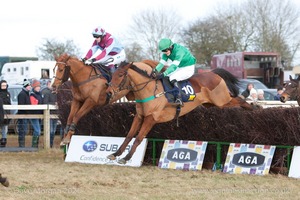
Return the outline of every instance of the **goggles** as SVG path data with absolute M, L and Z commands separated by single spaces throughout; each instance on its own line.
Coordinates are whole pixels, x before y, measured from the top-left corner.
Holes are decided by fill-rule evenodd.
M 94 33 L 93 37 L 96 38 L 100 38 L 102 36 L 98 35 L 95 35 Z
M 162 50 L 162 52 L 165 52 L 170 51 L 170 48 L 169 48 Z

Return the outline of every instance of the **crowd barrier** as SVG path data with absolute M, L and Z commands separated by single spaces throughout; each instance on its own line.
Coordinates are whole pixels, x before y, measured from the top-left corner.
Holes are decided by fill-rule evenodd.
M 4 110 L 16 111 L 17 110 L 43 110 L 43 114 L 5 114 L 4 118 L 11 119 L 41 119 L 43 120 L 44 132 L 43 130 L 44 138 L 44 148 L 49 150 L 50 146 L 50 119 L 53 118 L 58 118 L 58 116 L 50 113 L 51 110 L 55 110 L 58 108 L 54 105 L 48 105 L 44 104 L 46 105 L 4 105 Z

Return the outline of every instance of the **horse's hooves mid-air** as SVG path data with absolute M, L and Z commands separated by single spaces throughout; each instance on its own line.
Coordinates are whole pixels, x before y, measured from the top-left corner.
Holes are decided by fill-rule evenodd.
M 107 158 L 111 160 L 115 160 L 117 158 L 112 154 L 110 155 L 108 155 Z
M 122 158 L 123 159 L 119 159 L 118 162 L 120 164 L 121 164 L 125 165 L 127 161 L 126 160 Z

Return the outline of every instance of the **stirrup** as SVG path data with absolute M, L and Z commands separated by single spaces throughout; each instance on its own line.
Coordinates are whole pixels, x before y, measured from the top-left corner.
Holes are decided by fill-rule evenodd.
M 179 106 L 183 107 L 183 103 L 181 99 L 177 98 L 175 101 L 175 103 L 181 105 Z

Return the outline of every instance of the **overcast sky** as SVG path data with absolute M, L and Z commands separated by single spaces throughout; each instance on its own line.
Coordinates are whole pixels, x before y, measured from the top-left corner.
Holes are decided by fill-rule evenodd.
M 39 0 L 12 0 L 1 2 L 0 21 L 0 56 L 36 56 L 36 48 L 42 44 L 44 38 L 55 38 L 61 41 L 71 38 L 84 54 L 88 50 L 93 41 L 91 31 L 96 27 L 100 25 L 104 27 L 107 31 L 117 36 L 122 34 L 130 23 L 132 15 L 137 14 L 140 10 L 170 7 L 178 10 L 179 14 L 184 20 L 189 21 L 206 16 L 213 11 L 218 5 L 239 4 L 246 0 L 151 0 L 116 0 L 112 1 L 96 0 L 75 1 L 65 0 L 37 1 Z M 299 5 L 300 9 L 300 0 L 291 0 Z

